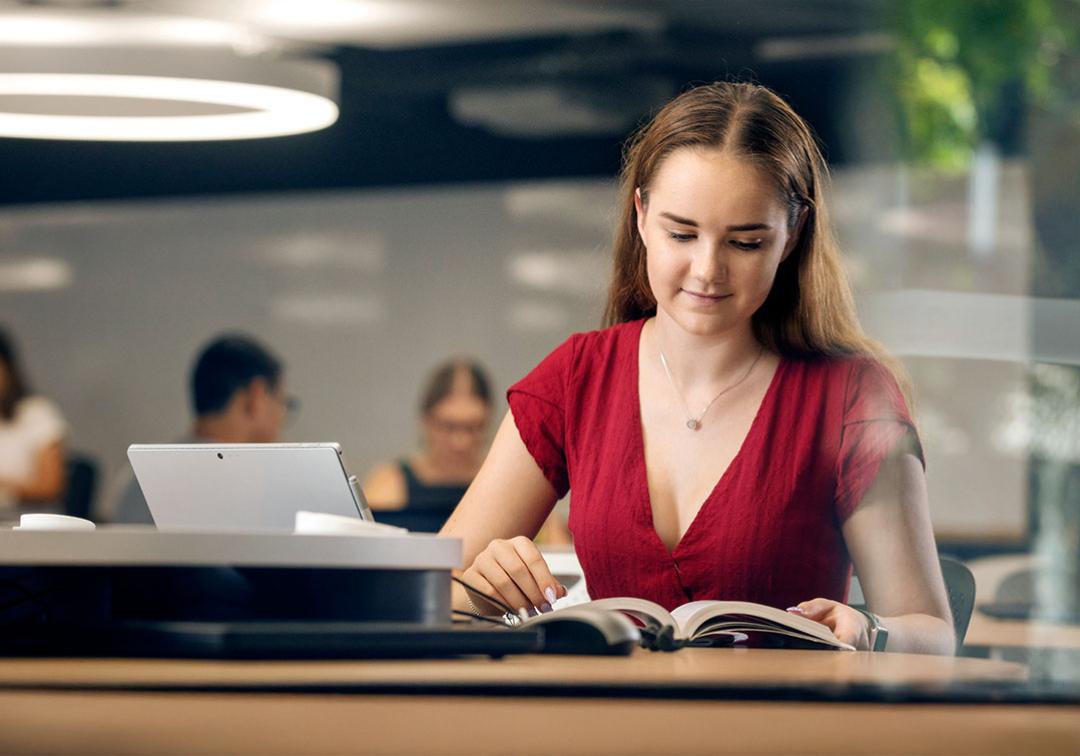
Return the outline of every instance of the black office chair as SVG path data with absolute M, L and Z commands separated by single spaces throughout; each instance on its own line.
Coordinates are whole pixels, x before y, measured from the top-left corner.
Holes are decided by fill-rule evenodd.
M 1015 571 L 1007 575 L 1000 582 L 993 598 L 993 603 L 1007 604 L 1031 607 L 1034 602 L 1035 592 L 1035 568 L 1027 568 Z
M 975 602 L 975 580 L 970 570 L 960 562 L 943 556 L 939 561 L 947 594 L 948 603 L 952 614 L 956 643 L 955 653 L 959 653 L 966 635 Z M 866 609 L 865 602 L 857 577 L 853 576 L 849 599 L 849 604 L 856 608 Z
M 93 501 L 98 475 L 98 465 L 91 457 L 76 453 L 69 453 L 65 462 L 67 483 L 62 502 L 64 514 L 85 519 L 91 519 Z
M 961 562 L 943 557 L 939 560 L 948 597 L 949 606 L 952 613 L 956 640 L 956 652 L 959 653 L 964 641 L 974 606 L 976 585 L 974 577 L 970 570 Z

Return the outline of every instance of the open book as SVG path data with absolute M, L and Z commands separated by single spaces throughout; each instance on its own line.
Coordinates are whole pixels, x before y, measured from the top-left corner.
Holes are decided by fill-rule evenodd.
M 853 646 L 839 641 L 827 626 L 811 620 L 773 607 L 749 602 L 705 600 L 684 604 L 669 612 L 654 602 L 639 598 L 617 597 L 596 600 L 574 605 L 575 610 L 596 610 L 621 611 L 650 629 L 657 630 L 665 626 L 673 626 L 676 638 L 692 646 L 731 645 L 752 639 L 765 645 L 855 650 Z

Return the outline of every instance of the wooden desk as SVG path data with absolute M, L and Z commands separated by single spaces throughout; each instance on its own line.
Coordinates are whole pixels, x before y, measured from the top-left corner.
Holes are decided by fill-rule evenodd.
M 1080 706 L 1013 706 L 993 704 L 858 703 L 840 696 L 826 701 L 797 701 L 799 689 L 844 690 L 848 685 L 883 686 L 903 701 L 903 690 L 938 690 L 957 683 L 1011 684 L 1026 679 L 1024 666 L 988 660 L 887 654 L 731 649 L 686 649 L 674 654 L 640 652 L 629 658 L 536 656 L 489 660 L 335 662 L 220 662 L 139 660 L 0 660 L 0 753 L 336 753 L 345 751 L 388 753 L 739 753 L 942 752 L 995 753 L 1080 751 Z
M 1080 626 L 1034 621 L 1010 620 L 1000 620 L 981 614 L 977 607 L 973 612 L 965 640 L 965 645 L 995 648 L 1051 648 L 1080 650 Z
M 965 563 L 972 573 L 976 584 L 976 605 L 993 601 L 1001 584 L 1006 578 L 1014 573 L 1035 568 L 1037 564 L 1035 556 L 1029 553 L 1019 554 L 998 555 L 970 560 Z
M 1027 554 L 988 557 L 967 563 L 976 581 L 976 607 L 973 612 L 964 645 L 994 649 L 1038 648 L 1043 649 L 1080 649 L 1080 626 L 1037 621 L 1001 620 L 986 616 L 979 611 L 978 605 L 995 601 L 997 590 L 1005 578 L 1019 571 L 1036 569 L 1040 566 L 1034 555 Z
M 1005 683 L 1026 681 L 1028 672 L 1023 665 L 966 658 L 902 654 L 762 649 L 686 649 L 673 654 L 638 650 L 631 658 L 540 655 L 510 656 L 498 661 L 483 659 L 271 662 L 114 659 L 0 659 L 0 687 L 58 687 L 207 689 L 216 687 L 369 690 L 391 688 L 423 688 L 437 685 L 444 688 L 495 687 L 507 690 L 561 688 L 568 686 L 702 690 L 751 685 L 792 686 L 822 685 L 939 686 L 955 683 Z

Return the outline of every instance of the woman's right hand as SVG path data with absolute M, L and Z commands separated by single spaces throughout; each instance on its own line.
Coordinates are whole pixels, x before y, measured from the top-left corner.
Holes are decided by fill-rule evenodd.
M 510 539 L 498 539 L 491 541 L 462 574 L 462 580 L 479 591 L 498 598 L 520 613 L 528 614 L 534 607 L 542 612 L 549 611 L 555 600 L 566 595 L 567 589 L 553 577 L 542 555 L 532 540 L 524 536 L 518 536 Z M 482 612 L 501 614 L 502 610 L 471 591 L 466 591 L 470 599 Z

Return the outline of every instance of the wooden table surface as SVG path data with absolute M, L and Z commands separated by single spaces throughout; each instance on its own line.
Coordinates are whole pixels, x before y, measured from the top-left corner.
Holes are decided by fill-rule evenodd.
M 898 691 L 964 684 L 1010 685 L 1027 679 L 1023 665 L 982 659 L 846 652 L 746 649 L 684 649 L 674 654 L 639 652 L 628 658 L 542 656 L 426 661 L 242 662 L 82 659 L 0 659 L 0 753 L 150 754 L 257 753 L 267 754 L 332 753 L 824 753 L 1080 753 L 1080 705 L 865 703 L 848 700 L 783 700 L 785 687 L 862 685 Z M 753 686 L 771 686 L 767 695 L 753 696 Z
M 576 754 L 936 754 L 1080 754 L 1080 706 L 1047 706 L 884 704 L 632 699 L 292 694 L 68 692 L 0 692 L 0 754 L 264 754 Z
M 1022 647 L 1035 648 L 1080 649 L 1080 625 L 1072 625 L 1038 621 L 1006 620 L 992 618 L 982 614 L 976 608 L 972 615 L 964 645 L 997 648 L 1018 648 Z
M 1021 571 L 1039 569 L 1039 563 L 1035 555 L 1027 554 L 988 557 L 967 562 L 976 581 L 976 606 L 973 612 L 965 640 L 965 645 L 996 648 L 1080 649 L 1080 625 L 1035 621 L 995 619 L 979 612 L 979 605 L 994 601 L 1000 584 L 1010 575 Z
M 359 688 L 444 686 L 557 687 L 561 686 L 666 687 L 713 687 L 753 685 L 805 685 L 842 684 L 894 686 L 938 686 L 955 683 L 1024 682 L 1028 669 L 1019 664 L 981 659 L 902 654 L 808 650 L 687 648 L 675 653 L 636 651 L 632 657 L 533 655 L 511 656 L 495 661 L 484 658 L 432 660 L 304 661 L 223 661 L 115 659 L 0 659 L 0 688 L 38 686 L 215 688 L 219 687 L 355 687 Z

